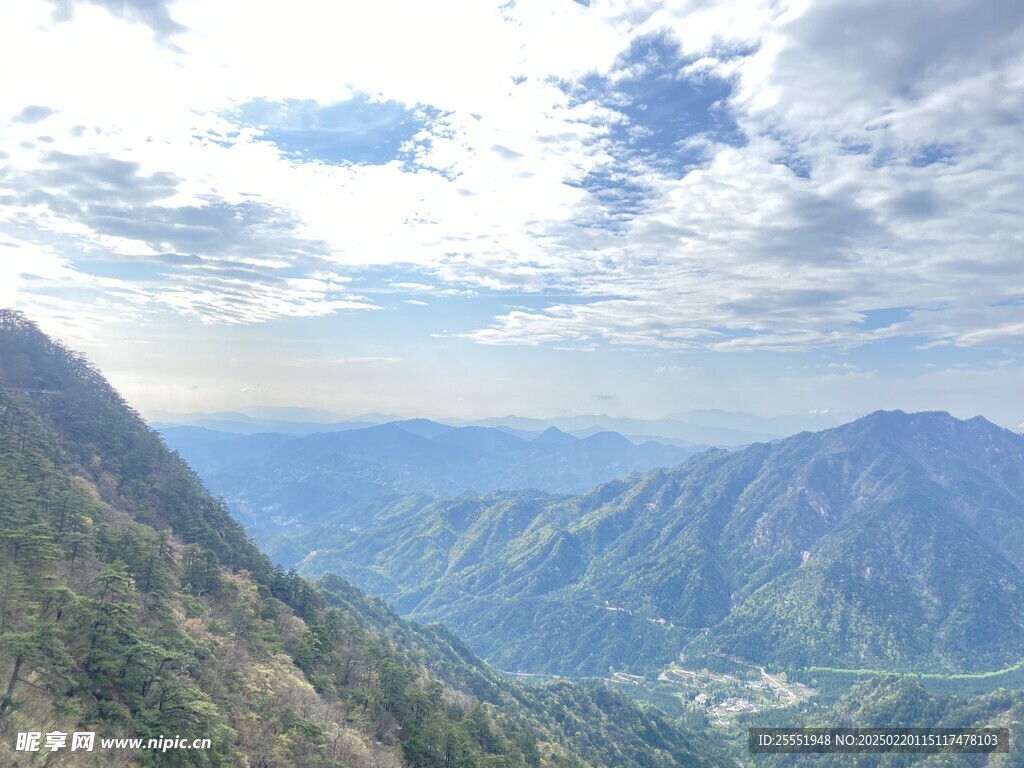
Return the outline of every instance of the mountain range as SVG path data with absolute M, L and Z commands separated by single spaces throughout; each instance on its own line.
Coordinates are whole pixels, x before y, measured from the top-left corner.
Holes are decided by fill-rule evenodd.
M 943 413 L 878 412 L 839 427 L 733 451 L 707 449 L 674 467 L 620 477 L 573 496 L 527 491 L 431 496 L 364 496 L 315 518 L 297 531 L 280 526 L 314 583 L 271 563 L 198 479 L 85 359 L 47 338 L 17 312 L 0 317 L 0 765 L 175 766 L 309 768 L 556 768 L 724 766 L 1017 766 L 1024 704 L 1020 683 L 1024 581 L 1024 438 L 979 418 L 962 421 Z M 1011 731 L 1011 752 L 1003 755 L 756 756 L 744 751 L 746 725 L 1006 727 Z M 166 754 L 145 750 L 28 754 L 15 748 L 15 733 L 77 731 L 108 737 L 209 737 L 210 748 Z M 430 441 L 462 431 L 427 421 L 382 429 L 384 446 L 396 430 Z M 791 695 L 784 671 L 805 682 L 798 695 L 762 710 L 726 691 L 759 691 L 760 701 Z M 344 577 L 394 601 L 400 613 L 425 621 L 442 619 L 468 642 L 438 623 L 410 623 L 378 598 L 365 596 Z M 498 670 L 540 672 L 525 686 Z M 551 673 L 598 677 L 605 681 L 550 680 Z M 672 715 L 623 696 L 660 701 Z M 295 437 L 258 436 L 281 445 Z M 553 431 L 552 443 L 575 445 Z
M 496 428 L 450 426 L 423 419 L 392 422 L 371 427 L 298 436 L 273 433 L 240 435 L 193 427 L 172 427 L 161 430 L 166 443 L 188 461 L 209 486 L 227 499 L 233 511 L 260 544 L 277 552 L 267 537 L 286 529 L 293 533 L 327 517 L 343 515 L 351 505 L 365 500 L 417 494 L 433 497 L 453 496 L 466 491 L 484 493 L 502 490 L 537 489 L 558 493 L 579 492 L 618 475 L 679 463 L 699 449 L 646 441 L 639 446 L 617 433 L 601 432 L 580 439 L 552 427 L 528 440 Z
M 854 415 L 828 411 L 764 418 L 752 414 L 711 409 L 680 412 L 660 419 L 646 419 L 615 417 L 607 414 L 573 415 L 535 418 L 511 415 L 480 419 L 436 419 L 439 423 L 459 427 L 473 426 L 494 428 L 531 440 L 553 427 L 577 437 L 586 437 L 598 432 L 618 432 L 638 444 L 648 440 L 685 446 L 706 445 L 725 447 L 778 439 L 803 431 L 812 431 L 839 425 L 851 419 Z M 243 408 L 238 411 L 178 413 L 155 411 L 148 414 L 152 425 L 159 429 L 181 426 L 196 426 L 218 431 L 245 434 L 265 432 L 299 435 L 355 429 L 392 422 L 411 421 L 397 416 L 377 413 L 348 415 L 308 408 L 261 407 Z
M 312 575 L 334 571 L 393 602 L 401 612 L 418 619 L 444 621 L 499 667 L 566 674 L 605 674 L 610 667 L 641 673 L 666 665 L 682 651 L 693 660 L 721 653 L 789 669 L 817 666 L 900 671 L 981 671 L 1020 662 L 1024 635 L 1024 437 L 978 418 L 962 421 L 943 413 L 909 413 L 877 412 L 844 426 L 734 451 L 708 450 L 676 467 L 613 480 L 571 498 L 527 491 L 435 501 L 421 497 L 366 503 L 292 538 L 300 572 Z

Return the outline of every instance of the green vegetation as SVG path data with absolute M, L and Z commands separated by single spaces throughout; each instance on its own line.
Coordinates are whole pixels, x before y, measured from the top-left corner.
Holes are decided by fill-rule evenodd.
M 707 451 L 676 468 L 623 478 L 570 498 L 525 492 L 432 501 L 419 498 L 360 506 L 358 526 L 346 509 L 294 540 L 295 550 L 309 553 L 297 568 L 310 576 L 334 571 L 393 602 L 402 613 L 423 621 L 444 621 L 500 669 L 580 676 L 608 676 L 610 669 L 648 676 L 666 667 L 683 651 L 686 666 L 700 668 L 719 652 L 782 669 L 822 667 L 944 674 L 993 670 L 1018 662 L 1024 636 L 1024 438 L 979 419 L 960 421 L 945 414 L 876 413 L 846 426 L 734 452 Z
M 917 682 L 932 693 L 978 696 L 989 694 L 999 689 L 1024 689 L 1024 661 L 1004 669 L 975 673 L 923 673 L 898 676 Z M 823 691 L 845 691 L 858 682 L 886 675 L 882 670 L 840 669 L 825 667 L 811 667 L 793 672 L 795 678 L 806 681 L 814 687 Z

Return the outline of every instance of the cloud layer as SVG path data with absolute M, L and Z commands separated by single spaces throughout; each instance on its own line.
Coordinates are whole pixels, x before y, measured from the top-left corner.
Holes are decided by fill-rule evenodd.
M 49 313 L 103 301 L 127 314 L 172 310 L 213 323 L 246 323 L 374 308 L 373 290 L 401 291 L 409 279 L 374 284 L 366 275 L 391 268 L 432 287 L 434 296 L 516 294 L 538 298 L 449 333 L 482 344 L 679 350 L 848 349 L 898 339 L 919 347 L 1000 347 L 1021 342 L 1024 70 L 1024 8 L 997 2 L 639 3 L 627 2 L 381 3 L 357 10 L 311 2 L 251 4 L 241 25 L 234 2 L 200 0 L 38 0 L 0 10 L 0 58 L 26 75 L 0 96 L 0 223 L 21 303 Z M 61 285 L 39 273 L 50 269 L 60 263 Z M 404 301 L 422 305 L 423 291 L 408 289 Z

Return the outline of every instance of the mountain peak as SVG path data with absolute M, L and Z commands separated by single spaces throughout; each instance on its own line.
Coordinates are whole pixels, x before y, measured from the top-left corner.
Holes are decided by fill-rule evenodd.
M 939 429 L 946 431 L 952 430 L 971 429 L 995 433 L 1008 431 L 979 415 L 966 419 L 956 417 L 945 411 L 927 411 L 907 412 L 896 409 L 875 411 L 847 424 L 835 428 L 829 431 L 840 432 L 860 431 L 864 429 L 885 430 L 906 437 L 924 431 Z
M 564 445 L 577 442 L 577 438 L 561 430 L 553 425 L 545 430 L 542 434 L 535 438 L 532 442 L 537 445 Z

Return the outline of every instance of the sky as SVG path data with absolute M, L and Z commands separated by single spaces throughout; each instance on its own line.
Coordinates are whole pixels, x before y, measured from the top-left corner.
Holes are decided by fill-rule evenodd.
M 15 307 L 95 362 L 136 408 L 146 411 L 216 411 L 251 406 L 294 406 L 439 418 L 594 413 L 650 419 L 701 407 L 751 412 L 764 416 L 827 411 L 857 414 L 881 408 L 946 410 L 1015 427 L 1024 421 L 1024 4 L 1012 0 L 688 2 L 546 0 L 331 3 L 308 0 L 21 0 L 0 6 L 0 306 Z

